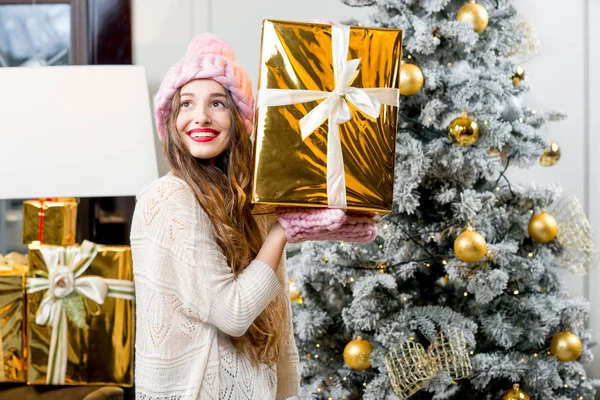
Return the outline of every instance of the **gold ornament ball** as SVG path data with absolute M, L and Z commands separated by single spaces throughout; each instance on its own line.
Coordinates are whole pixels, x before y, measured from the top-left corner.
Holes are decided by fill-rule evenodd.
M 483 31 L 487 26 L 489 21 L 489 17 L 486 9 L 482 6 L 473 2 L 472 3 L 464 5 L 458 12 L 456 19 L 459 21 L 464 21 L 472 23 L 474 32 L 479 32 Z
M 557 333 L 552 339 L 550 346 L 551 353 L 561 362 L 569 362 L 577 360 L 581 354 L 582 348 L 582 343 L 578 336 L 566 329 L 565 332 Z
M 423 74 L 421 70 L 417 65 L 403 62 L 402 61 L 400 69 L 400 94 L 404 96 L 409 96 L 414 94 L 420 91 L 423 86 L 424 82 L 424 78 Z
M 302 293 L 296 286 L 294 281 L 290 278 L 289 280 L 289 284 L 290 300 L 298 303 L 302 302 L 302 298 L 301 297 Z
M 560 159 L 561 153 L 559 145 L 555 142 L 551 140 L 549 148 L 545 150 L 540 159 L 540 165 L 545 166 L 551 166 L 557 163 Z
M 528 226 L 528 232 L 530 236 L 535 242 L 542 243 L 547 243 L 553 240 L 557 236 L 559 228 L 556 219 L 550 214 L 544 211 L 531 217 Z
M 453 120 L 448 129 L 448 135 L 452 142 L 461 146 L 469 146 L 473 144 L 478 140 L 480 132 L 479 131 L 479 126 L 476 121 L 468 117 L 466 113 L 463 113 L 460 117 Z
M 487 246 L 485 238 L 471 228 L 469 228 L 459 235 L 454 242 L 454 252 L 460 260 L 467 262 L 475 262 L 482 258 L 486 254 Z
M 501 399 L 502 400 L 529 400 L 529 396 L 523 391 L 520 388 L 518 384 L 514 384 L 512 389 L 509 390 L 504 393 Z
M 512 81 L 514 86 L 517 86 L 520 82 L 521 81 L 525 79 L 525 73 L 524 68 L 520 65 L 518 65 L 515 73 L 513 76 Z
M 359 336 L 357 339 L 353 340 L 346 345 L 343 354 L 344 360 L 349 367 L 355 370 L 363 370 L 369 368 L 371 365 L 369 358 L 373 350 L 371 343 Z

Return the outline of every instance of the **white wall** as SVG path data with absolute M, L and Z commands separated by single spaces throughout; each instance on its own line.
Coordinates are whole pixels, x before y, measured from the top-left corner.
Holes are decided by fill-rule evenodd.
M 600 170 L 600 139 L 592 134 L 600 124 L 600 46 L 593 39 L 600 37 L 600 3 L 594 0 L 578 0 L 567 3 L 561 0 L 518 0 L 519 11 L 535 26 L 541 42 L 540 55 L 525 64 L 526 77 L 532 85 L 532 91 L 525 100 L 526 104 L 535 110 L 552 109 L 563 111 L 569 115 L 568 120 L 547 126 L 548 137 L 558 142 L 562 150 L 562 159 L 557 165 L 548 168 L 538 167 L 525 171 L 516 170 L 509 174 L 511 181 L 561 182 L 565 193 L 575 194 L 582 202 L 594 227 L 600 229 L 600 177 L 596 178 L 595 172 Z M 251 78 L 258 75 L 261 22 L 263 18 L 304 21 L 316 19 L 334 19 L 361 18 L 367 14 L 368 9 L 347 7 L 337 0 L 262 0 L 258 1 L 236 0 L 133 0 L 134 61 L 147 67 L 150 89 L 153 95 L 169 66 L 181 57 L 187 44 L 196 34 L 206 31 L 217 33 L 232 44 L 239 61 L 247 70 Z M 593 286 L 600 276 L 599 270 L 585 279 L 565 273 L 564 278 L 572 296 L 588 296 L 592 302 L 591 326 L 597 334 L 596 339 L 600 341 L 600 292 Z M 592 376 L 600 378 L 600 349 L 595 349 L 599 361 L 591 367 Z

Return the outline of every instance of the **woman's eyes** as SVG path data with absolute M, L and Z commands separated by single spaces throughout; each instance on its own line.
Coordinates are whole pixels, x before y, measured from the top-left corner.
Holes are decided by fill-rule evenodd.
M 211 108 L 212 107 L 226 107 L 225 103 L 221 101 L 216 100 L 210 103 Z M 181 108 L 188 108 L 192 106 L 192 102 L 190 101 L 184 101 L 182 102 L 181 103 Z

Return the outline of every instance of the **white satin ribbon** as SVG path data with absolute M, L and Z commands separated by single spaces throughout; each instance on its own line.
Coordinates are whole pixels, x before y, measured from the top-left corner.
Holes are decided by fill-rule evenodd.
M 106 297 L 113 297 L 134 300 L 134 285 L 132 281 L 112 279 L 107 279 L 95 276 L 81 276 L 91 264 L 98 251 L 98 245 L 85 240 L 80 247 L 73 246 L 65 247 L 40 246 L 40 252 L 47 268 L 49 278 L 43 278 L 35 277 L 27 279 L 27 293 L 34 293 L 40 291 L 47 290 L 37 311 L 35 321 L 39 325 L 51 325 L 52 329 L 46 378 L 46 384 L 64 384 L 66 375 L 68 344 L 67 317 L 62 300 L 74 291 L 79 294 L 99 304 L 103 304 Z
M 335 85 L 333 92 L 313 90 L 262 89 L 258 90 L 258 106 L 283 106 L 325 99 L 316 107 L 300 120 L 301 136 L 303 141 L 310 136 L 324 121 L 329 120 L 328 128 L 327 173 L 328 207 L 332 208 L 347 209 L 346 188 L 341 140 L 339 130 L 339 125 L 352 119 L 352 114 L 347 102 L 351 103 L 358 109 L 374 120 L 380 116 L 381 104 L 399 107 L 399 88 L 356 88 L 350 86 L 358 74 L 359 59 L 347 60 L 350 34 L 350 27 L 343 25 L 332 25 L 332 50 Z

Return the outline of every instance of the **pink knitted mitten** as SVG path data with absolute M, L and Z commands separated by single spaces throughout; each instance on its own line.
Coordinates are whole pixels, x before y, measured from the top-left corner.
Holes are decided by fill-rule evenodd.
M 309 240 L 336 240 L 349 242 L 364 243 L 370 242 L 376 237 L 377 231 L 376 225 L 372 217 L 367 216 L 346 214 L 343 210 L 335 209 L 289 208 L 278 208 L 276 212 L 279 222 L 285 230 L 288 242 L 292 243 L 296 243 Z

